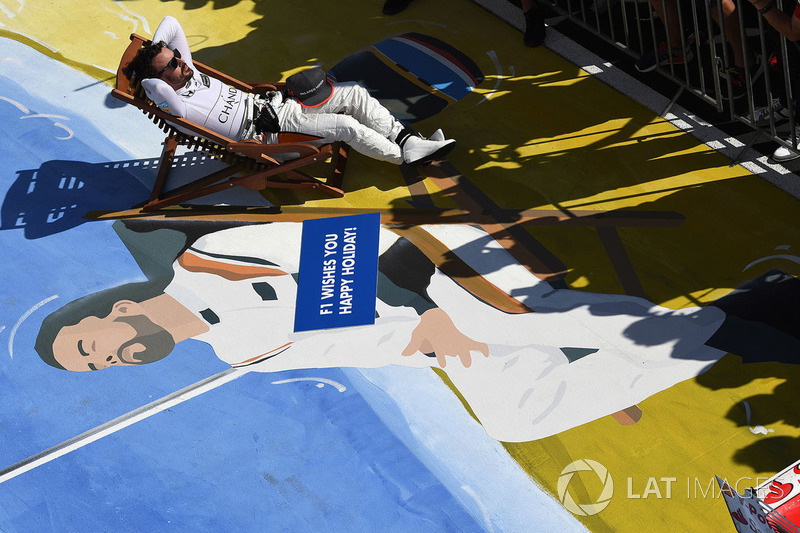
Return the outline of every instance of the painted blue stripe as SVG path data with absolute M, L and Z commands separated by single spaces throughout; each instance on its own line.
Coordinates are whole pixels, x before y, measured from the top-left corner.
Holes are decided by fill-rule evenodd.
M 438 59 L 412 46 L 402 38 L 393 38 L 376 44 L 375 48 L 397 64 L 407 68 L 413 65 L 413 74 L 438 90 L 458 101 L 468 94 L 474 87 L 466 82 L 461 76 L 470 76 L 465 73 L 459 75 L 454 64 L 437 55 Z

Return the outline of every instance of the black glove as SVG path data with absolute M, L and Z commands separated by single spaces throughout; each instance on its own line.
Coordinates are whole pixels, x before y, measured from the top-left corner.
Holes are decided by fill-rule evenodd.
M 254 124 L 256 130 L 259 134 L 274 133 L 280 133 L 280 126 L 278 118 L 274 108 L 269 104 L 265 104 L 261 109 L 257 118 L 255 119 Z

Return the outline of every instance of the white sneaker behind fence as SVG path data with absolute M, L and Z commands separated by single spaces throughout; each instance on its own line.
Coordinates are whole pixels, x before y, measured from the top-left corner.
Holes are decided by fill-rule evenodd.
M 797 149 L 797 142 L 800 141 L 800 125 L 795 125 L 795 136 L 794 140 L 790 134 L 785 140 L 787 143 L 796 145 L 794 149 L 781 145 L 773 152 L 772 157 L 776 162 L 783 162 L 792 160 L 800 157 L 800 150 Z

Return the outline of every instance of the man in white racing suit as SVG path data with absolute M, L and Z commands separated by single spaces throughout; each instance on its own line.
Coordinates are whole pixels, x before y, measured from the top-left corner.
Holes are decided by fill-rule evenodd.
M 148 97 L 163 110 L 175 116 L 181 117 L 234 140 L 254 139 L 266 143 L 276 143 L 278 132 L 291 132 L 317 136 L 319 145 L 341 140 L 362 155 L 396 164 L 420 165 L 445 156 L 455 145 L 455 140 L 446 139 L 439 129 L 428 139 L 424 139 L 400 122 L 364 88 L 356 83 L 331 83 L 318 68 L 298 74 L 301 86 L 311 88 L 294 98 L 288 98 L 281 92 L 272 91 L 263 96 L 248 94 L 217 79 L 198 72 L 194 66 L 185 33 L 177 20 L 169 16 L 163 19 L 150 42 L 146 43 L 124 70 L 127 77 L 140 79 Z

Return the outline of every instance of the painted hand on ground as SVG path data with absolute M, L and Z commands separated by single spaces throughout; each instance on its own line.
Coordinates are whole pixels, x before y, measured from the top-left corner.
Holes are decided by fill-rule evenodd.
M 420 324 L 413 330 L 411 341 L 402 352 L 402 356 L 409 356 L 419 352 L 426 354 L 434 354 L 440 367 L 446 368 L 446 356 L 458 357 L 466 369 L 471 366 L 472 361 L 470 351 L 480 351 L 485 357 L 489 356 L 488 345 L 474 340 L 460 332 L 447 314 L 442 310 L 437 308 L 428 310 L 420 316 Z

